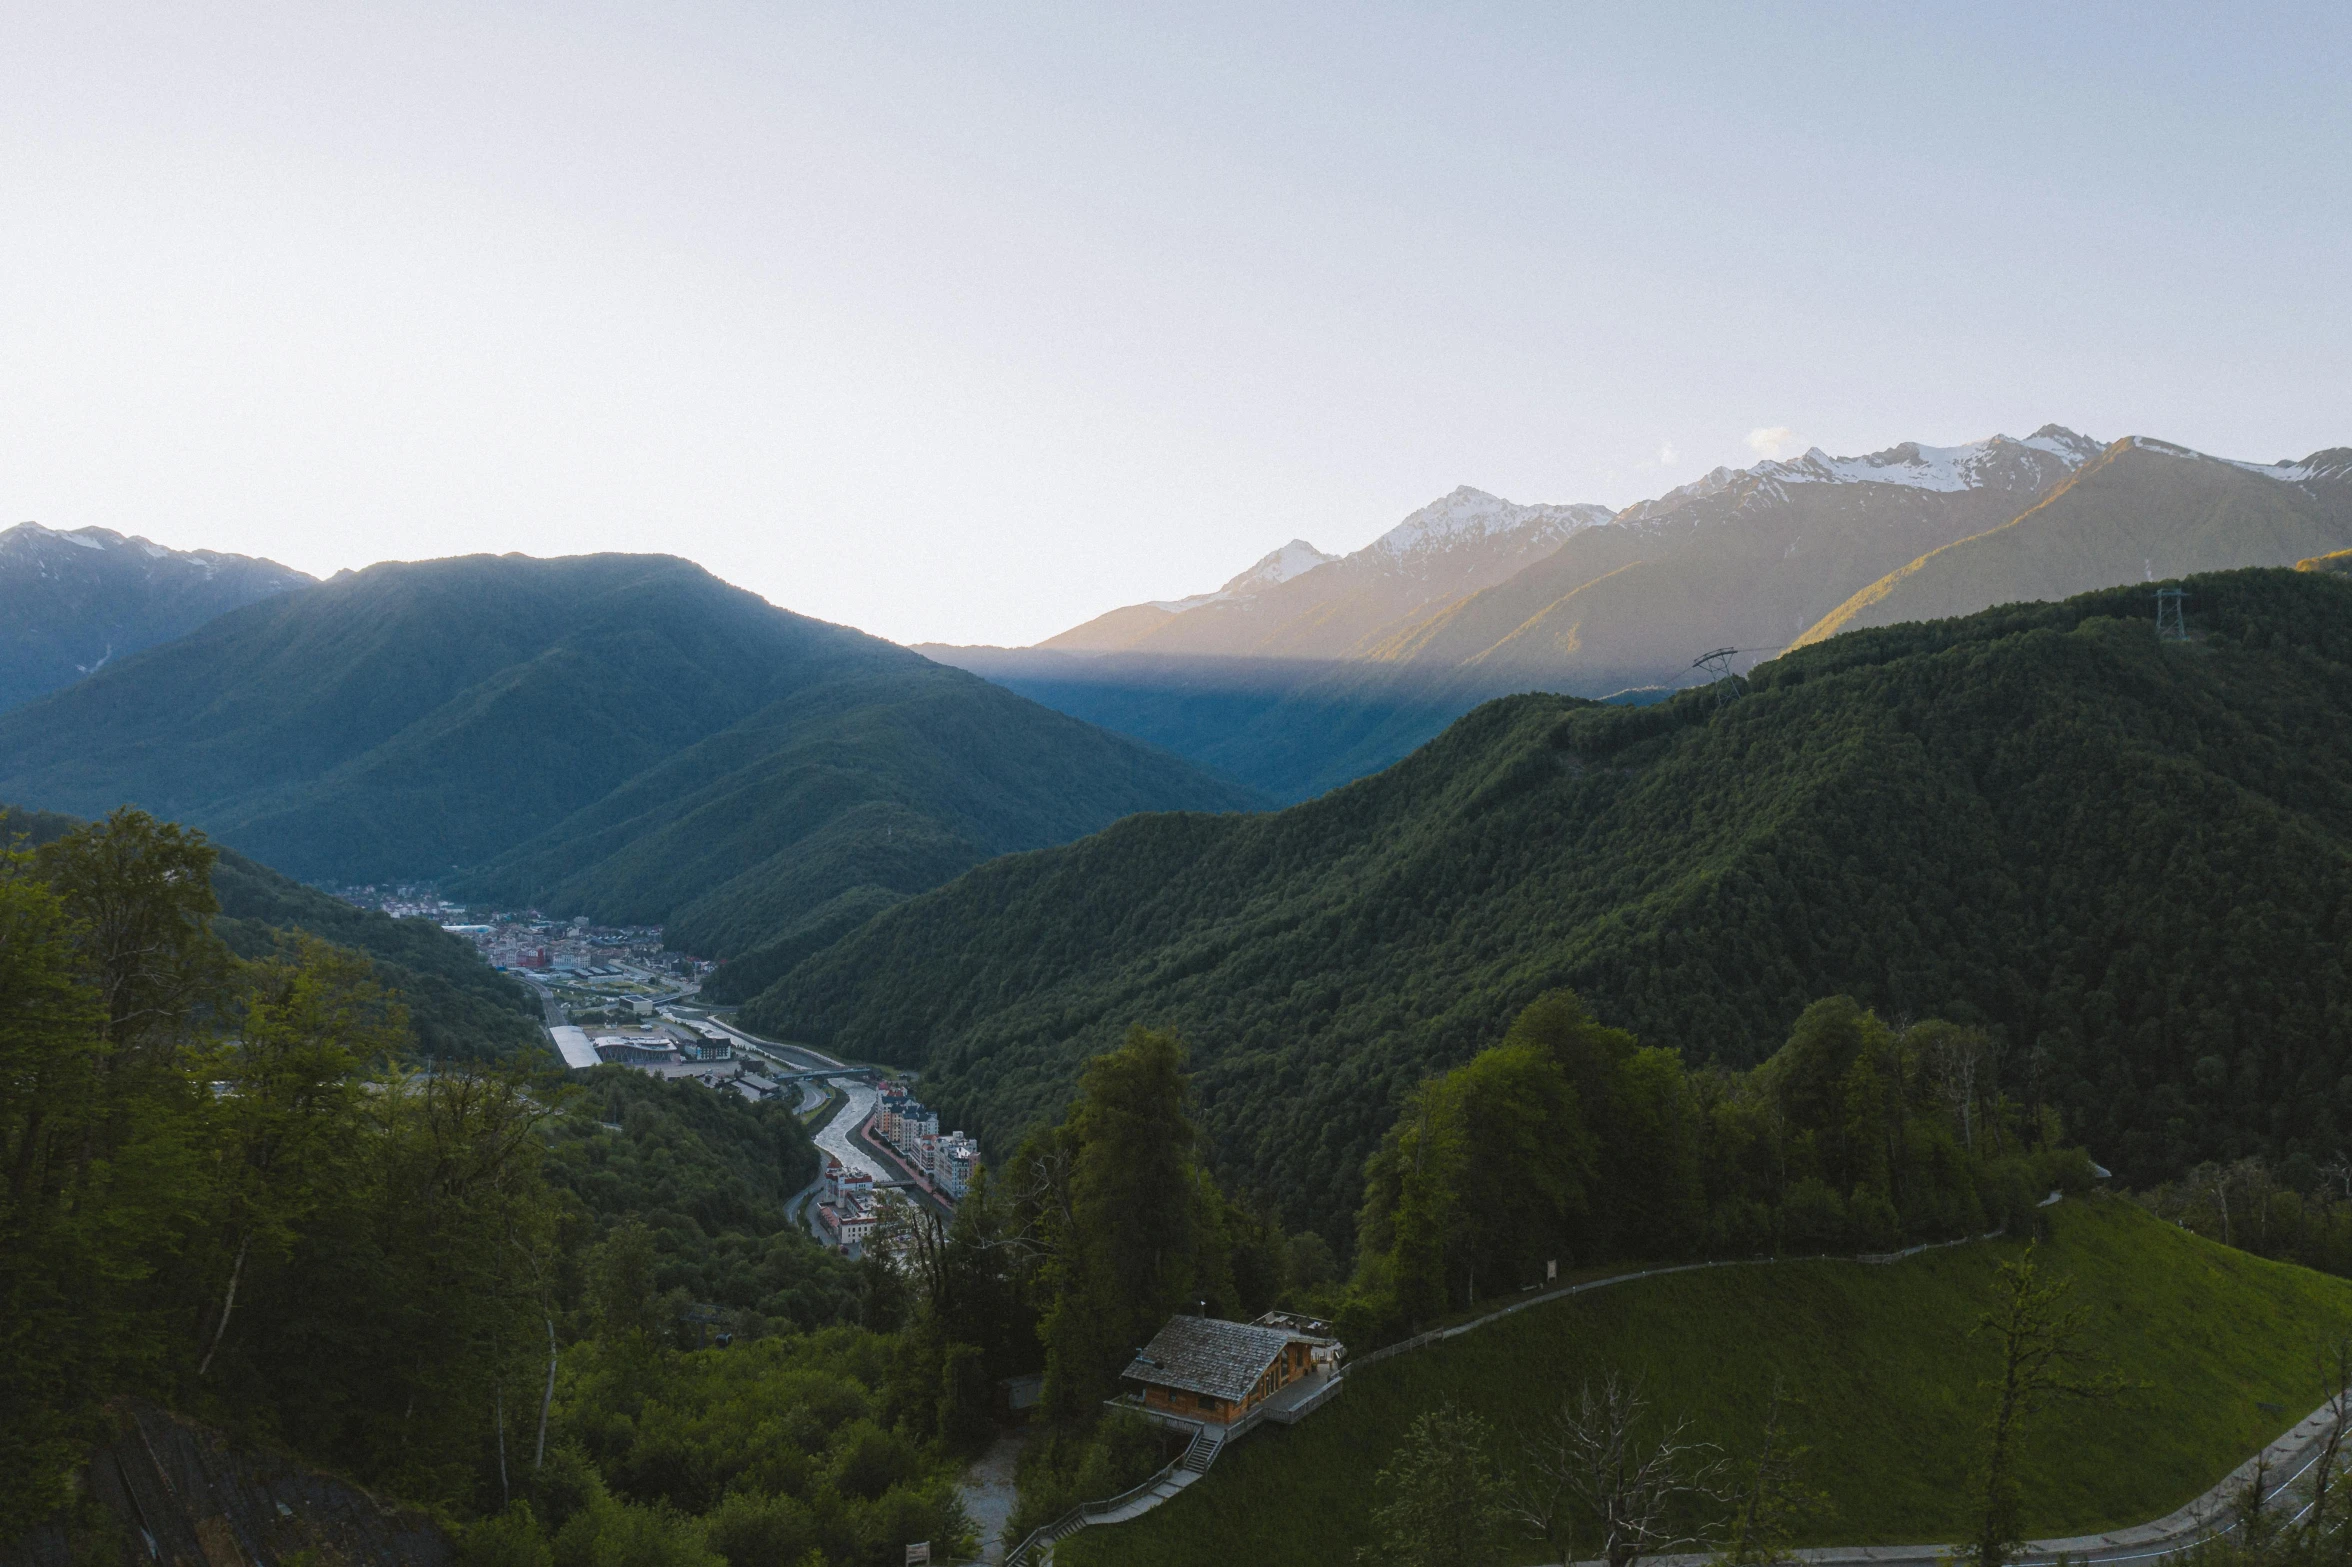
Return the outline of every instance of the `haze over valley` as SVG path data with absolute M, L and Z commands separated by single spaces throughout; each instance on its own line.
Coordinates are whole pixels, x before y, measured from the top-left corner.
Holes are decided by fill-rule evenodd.
M 236 6 L 100 0 L 12 15 L 0 76 L 0 1332 L 0 1567 L 2352 1567 L 2352 194 L 2352 18 L 2315 8 L 1396 7 Z

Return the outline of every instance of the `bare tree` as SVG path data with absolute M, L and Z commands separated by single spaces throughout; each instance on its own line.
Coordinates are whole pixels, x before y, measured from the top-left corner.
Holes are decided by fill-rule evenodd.
M 2209 1162 L 2195 1167 L 2179 1182 L 2178 1215 L 2206 1234 L 2217 1234 L 2224 1245 L 2239 1246 L 2239 1235 L 2246 1235 L 2248 1247 L 2259 1253 L 2267 1251 L 2268 1218 L 2279 1185 L 2259 1159 L 2246 1158 L 2225 1165 Z
M 2000 1374 L 1982 1384 L 1994 1397 L 1985 1423 L 1986 1444 L 1977 1477 L 1980 1520 L 1975 1540 L 1953 1552 L 1953 1560 L 1965 1567 L 2007 1567 L 2021 1549 L 2022 1490 L 2017 1472 L 2020 1440 L 2033 1419 L 2056 1397 L 2100 1400 L 2116 1398 L 2134 1387 L 2106 1369 L 2084 1342 L 2088 1314 L 2069 1302 L 2071 1279 L 2043 1280 L 2032 1243 L 2018 1261 L 2001 1264 L 1995 1283 L 1995 1302 L 1970 1331 L 1993 1337 L 2000 1355 Z
M 2310 1504 L 2302 1519 L 2303 1544 L 2316 1560 L 2322 1543 L 2345 1530 L 2340 1506 L 2352 1486 L 2352 1478 L 2344 1474 L 2344 1446 L 2347 1435 L 2352 1435 L 2352 1339 L 2339 1339 L 2320 1356 L 2321 1368 L 2331 1390 L 2325 1407 L 2328 1419 L 2318 1454 L 2310 1468 L 2309 1488 Z M 2350 1541 L 2338 1542 L 2340 1551 Z
M 1597 1391 L 1587 1382 L 1525 1446 L 1520 1477 L 1509 1502 L 1513 1514 L 1563 1550 L 1562 1563 L 1574 1561 L 1579 1522 L 1590 1529 L 1597 1552 L 1612 1567 L 1630 1567 L 1644 1557 L 1707 1545 L 1705 1531 L 1687 1520 L 1692 1504 L 1723 1500 L 1723 1460 L 1715 1445 L 1690 1440 L 1688 1418 L 1676 1419 L 1652 1439 L 1643 1435 L 1649 1407 L 1637 1384 L 1610 1373 Z

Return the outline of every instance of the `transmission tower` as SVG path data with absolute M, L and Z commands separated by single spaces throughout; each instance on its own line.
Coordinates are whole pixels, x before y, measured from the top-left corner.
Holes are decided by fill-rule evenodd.
M 2160 641 L 2188 641 L 2183 605 L 2185 589 L 2173 587 L 2159 589 L 2155 595 L 2157 603 L 2156 631 Z
M 1694 671 L 1704 671 L 1708 678 L 1703 684 L 1714 686 L 1716 694 L 1716 704 L 1719 708 L 1745 693 L 1745 682 L 1732 667 L 1731 660 L 1741 650 L 1726 647 L 1703 654 L 1689 667 Z

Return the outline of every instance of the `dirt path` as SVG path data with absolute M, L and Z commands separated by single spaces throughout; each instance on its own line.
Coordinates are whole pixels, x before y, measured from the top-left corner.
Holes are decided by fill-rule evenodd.
M 1001 1563 L 1007 1550 L 1001 1534 L 1014 1506 L 1016 1465 L 1030 1433 L 1027 1427 L 1000 1435 L 987 1451 L 969 1466 L 958 1489 L 981 1541 L 980 1561 L 992 1564 Z

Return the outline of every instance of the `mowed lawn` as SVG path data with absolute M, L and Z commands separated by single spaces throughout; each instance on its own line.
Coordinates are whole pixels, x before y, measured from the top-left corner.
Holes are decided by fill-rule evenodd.
M 1659 1412 L 1689 1415 L 1697 1431 L 1738 1457 L 1752 1451 L 1776 1378 L 1804 1401 L 1792 1423 L 1813 1450 L 1808 1478 L 1838 1509 L 1805 1544 L 1913 1543 L 1957 1539 L 1969 1528 L 1967 1481 L 1978 1446 L 1994 1347 L 1969 1331 L 1990 1302 L 1995 1266 L 2024 1252 L 2021 1240 L 1942 1249 L 1889 1265 L 1818 1261 L 1717 1268 L 1625 1283 L 1524 1311 L 1460 1338 L 1352 1372 L 1338 1401 L 1294 1428 L 1265 1427 L 1234 1446 L 1203 1481 L 1136 1522 L 1081 1531 L 1056 1550 L 1063 1567 L 1333 1567 L 1370 1542 L 1374 1479 L 1415 1415 L 1449 1399 L 1493 1423 L 1508 1461 L 1513 1434 L 1539 1423 L 1584 1382 L 1613 1370 L 1638 1377 Z M 2190 1500 L 2320 1403 L 2319 1351 L 2352 1328 L 2352 1283 L 2227 1250 L 2160 1222 L 2124 1200 L 2102 1198 L 2054 1205 L 2037 1255 L 2047 1274 L 2073 1277 L 2096 1344 L 2121 1372 L 2148 1385 L 2117 1404 L 2061 1405 L 2044 1417 L 2026 1447 L 2028 1530 L 2044 1537 L 2148 1521 Z M 1532 1536 L 1513 1560 L 1545 1559 Z

